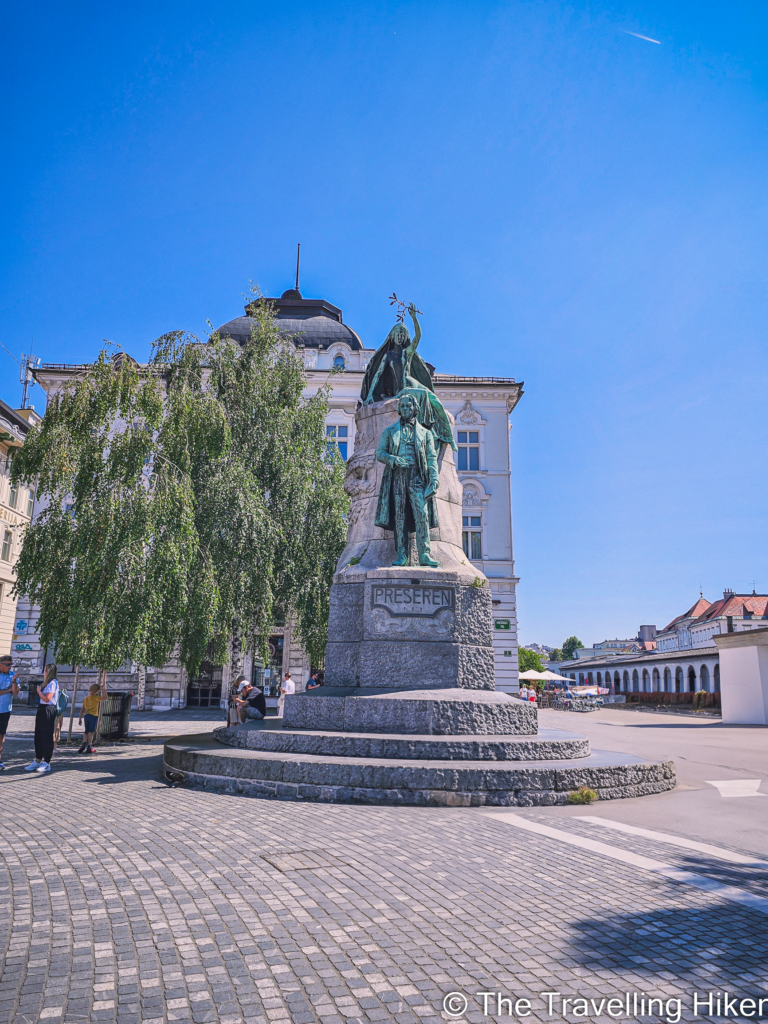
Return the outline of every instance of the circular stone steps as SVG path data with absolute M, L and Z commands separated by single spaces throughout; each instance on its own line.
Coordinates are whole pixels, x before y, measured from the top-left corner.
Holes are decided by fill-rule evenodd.
M 561 730 L 540 730 L 537 735 L 468 736 L 464 735 L 412 735 L 326 732 L 321 730 L 292 730 L 279 727 L 280 719 L 267 719 L 236 726 L 216 729 L 213 734 L 217 740 L 227 746 L 290 754 L 296 753 L 379 759 L 490 761 L 551 760 L 587 757 L 590 753 L 589 741 L 585 737 Z
M 441 760 L 415 761 L 411 759 L 346 757 L 297 753 L 286 754 L 264 750 L 224 747 L 209 734 L 175 738 L 164 745 L 165 770 L 182 773 L 187 782 L 223 792 L 317 801 L 430 806 L 535 806 L 567 803 L 568 793 L 584 785 L 596 790 L 601 799 L 633 797 L 665 791 L 675 786 L 674 762 L 648 762 L 636 756 L 605 751 L 594 751 L 586 757 L 559 760 L 502 762 Z

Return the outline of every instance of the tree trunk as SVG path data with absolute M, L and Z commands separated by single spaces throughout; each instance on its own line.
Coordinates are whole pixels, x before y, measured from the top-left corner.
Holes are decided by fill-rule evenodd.
M 70 746 L 73 728 L 73 720 L 76 700 L 78 689 L 80 665 L 78 664 L 75 671 L 75 678 L 72 699 L 72 703 L 67 741 L 67 745 Z
M 145 711 L 146 679 L 146 666 L 138 665 L 138 682 L 137 705 L 137 711 Z

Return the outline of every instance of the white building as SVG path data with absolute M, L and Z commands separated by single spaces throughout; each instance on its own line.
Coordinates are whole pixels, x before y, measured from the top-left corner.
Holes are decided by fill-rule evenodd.
M 676 618 L 657 635 L 658 650 L 663 652 L 691 650 L 705 647 L 717 650 L 713 637 L 720 634 L 745 631 L 763 627 L 768 619 L 768 595 L 748 594 L 736 594 L 730 589 L 724 589 L 723 598 L 711 603 L 702 597 L 687 611 Z
M 489 578 L 492 594 L 497 689 L 517 692 L 517 621 L 511 514 L 509 416 L 522 395 L 522 384 L 512 379 L 433 374 L 436 394 L 455 419 L 458 473 L 464 489 L 464 546 L 467 557 Z M 331 377 L 332 393 L 325 428 L 330 443 L 336 443 L 344 459 L 351 458 L 355 443 L 355 413 L 359 403 L 363 373 L 382 338 L 368 348 L 353 329 L 344 323 L 341 309 L 324 300 L 305 299 L 293 288 L 273 301 L 283 332 L 296 336 L 296 345 L 303 354 L 309 394 L 325 384 L 333 367 L 344 371 Z M 204 664 L 197 679 L 187 681 L 179 668 L 147 669 L 147 702 L 156 707 L 208 706 L 223 700 L 228 688 L 229 667 Z M 289 622 L 276 624 L 270 642 L 271 661 L 268 667 L 246 659 L 244 670 L 260 684 L 277 679 L 288 668 L 301 689 L 311 669 L 303 648 L 293 639 Z M 42 365 L 35 377 L 49 394 L 59 389 L 76 367 Z M 221 335 L 243 343 L 250 337 L 253 320 L 245 313 L 220 327 Z M 137 666 L 128 666 L 110 683 L 122 689 L 137 685 Z M 427 335 L 419 351 L 424 359 L 439 349 L 437 341 Z M 38 660 L 40 670 L 45 656 L 41 651 Z
M 738 594 L 727 588 L 721 600 L 711 603 L 701 595 L 691 608 L 675 618 L 655 636 L 656 651 L 652 649 L 653 640 L 639 640 L 642 636 L 650 637 L 653 626 L 640 627 L 638 642 L 645 645 L 644 649 L 627 653 L 593 649 L 587 656 L 579 650 L 580 659 L 560 664 L 560 671 L 577 683 L 608 686 L 612 693 L 692 693 L 698 690 L 715 693 L 720 691 L 719 651 L 713 636 L 764 628 L 768 618 L 768 595 Z
M 13 452 L 22 446 L 30 427 L 40 422 L 40 418 L 31 408 L 15 410 L 0 400 L 0 654 L 12 654 L 17 665 L 33 664 L 37 655 L 27 637 L 29 623 L 25 614 L 17 615 L 17 599 L 12 593 L 15 580 L 15 568 L 21 549 L 24 532 L 32 517 L 35 493 L 22 485 L 12 485 L 10 475 Z

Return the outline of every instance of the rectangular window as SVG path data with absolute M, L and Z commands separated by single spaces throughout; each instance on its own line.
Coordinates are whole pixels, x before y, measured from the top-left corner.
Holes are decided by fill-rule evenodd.
M 18 483 L 11 486 L 9 498 L 9 504 L 11 508 L 15 509 L 17 504 L 19 492 Z
M 29 492 L 27 504 L 27 516 L 31 518 L 33 514 L 34 505 L 35 497 L 35 493 L 32 489 Z
M 348 454 L 348 426 L 326 426 L 326 437 L 329 438 L 329 452 L 331 449 L 331 445 L 335 440 L 335 446 L 345 462 Z
M 458 465 L 457 467 L 459 471 L 479 471 L 479 431 L 458 431 Z
M 5 561 L 10 561 L 10 557 L 12 540 L 12 535 L 9 530 L 5 530 L 2 543 L 2 548 L 0 552 L 0 558 Z
M 463 516 L 463 525 L 462 540 L 464 553 L 471 560 L 475 561 L 482 560 L 482 541 L 481 520 L 481 516 Z

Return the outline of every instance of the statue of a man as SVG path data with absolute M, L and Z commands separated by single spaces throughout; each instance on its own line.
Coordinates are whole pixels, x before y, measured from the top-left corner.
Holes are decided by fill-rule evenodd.
M 395 567 L 408 565 L 409 533 L 415 532 L 420 566 L 438 567 L 439 562 L 431 556 L 430 529 L 438 526 L 437 504 L 435 497 L 439 484 L 437 457 L 432 432 L 417 421 L 417 401 L 409 394 L 403 394 L 398 403 L 399 420 L 384 430 L 376 451 L 376 458 L 386 466 L 379 493 L 375 522 L 377 526 L 394 531 L 396 547 Z

